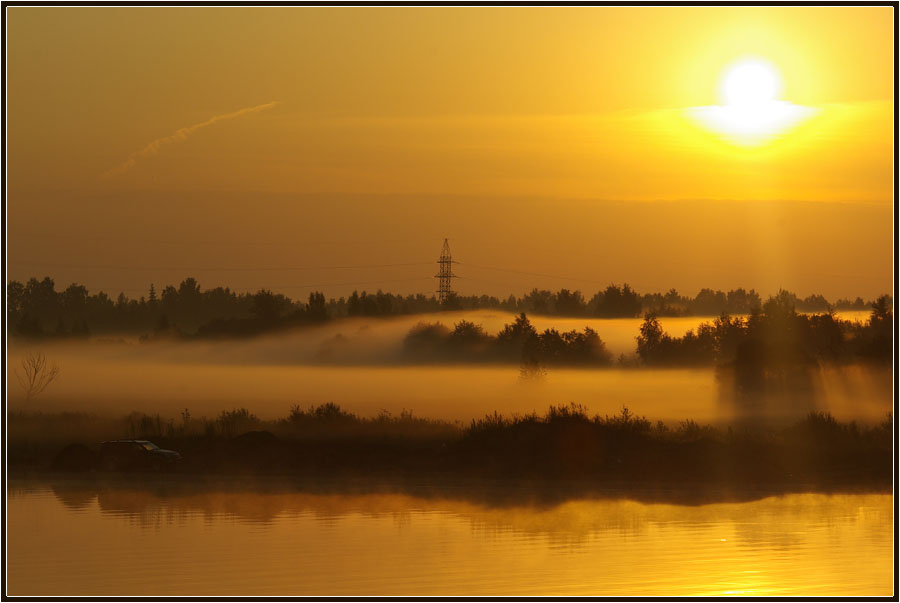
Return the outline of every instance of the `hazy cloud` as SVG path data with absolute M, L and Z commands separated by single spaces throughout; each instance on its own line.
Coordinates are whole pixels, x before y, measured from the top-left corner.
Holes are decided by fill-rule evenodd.
M 142 149 L 134 153 L 122 164 L 103 173 L 100 178 L 110 178 L 126 172 L 136 164 L 138 159 L 152 156 L 157 154 L 162 146 L 172 143 L 181 142 L 197 131 L 220 121 L 236 118 L 246 114 L 255 113 L 269 109 L 279 104 L 279 102 L 271 102 L 261 105 L 241 109 L 237 111 L 212 117 L 203 122 L 180 129 L 171 135 L 150 142 Z

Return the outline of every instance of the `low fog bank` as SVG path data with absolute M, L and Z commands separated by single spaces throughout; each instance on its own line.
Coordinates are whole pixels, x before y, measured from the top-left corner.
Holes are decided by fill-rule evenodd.
M 515 322 L 516 314 L 486 310 L 474 311 L 418 314 L 393 318 L 348 318 L 257 337 L 225 339 L 163 339 L 142 342 L 133 336 L 96 337 L 90 340 L 49 340 L 41 341 L 13 340 L 9 342 L 10 360 L 28 351 L 39 351 L 61 358 L 77 358 L 105 362 L 126 360 L 171 364 L 314 365 L 362 365 L 409 364 L 416 361 L 403 351 L 403 340 L 415 325 L 440 323 L 451 328 L 462 320 L 481 326 L 488 334 L 495 335 L 506 325 Z M 633 356 L 642 318 L 564 318 L 557 316 L 528 315 L 536 330 L 581 331 L 586 327 L 593 329 L 614 356 Z M 712 319 L 708 316 L 660 317 L 659 322 L 670 336 L 679 337 Z M 865 322 L 869 312 L 839 312 L 834 315 L 843 320 Z
M 480 326 L 493 336 L 516 320 L 517 314 L 487 310 L 412 315 L 393 318 L 348 318 L 332 321 L 320 326 L 309 326 L 257 337 L 218 339 L 162 339 L 143 342 L 132 336 L 100 337 L 89 340 L 50 340 L 42 341 L 12 340 L 9 344 L 10 357 L 19 356 L 27 350 L 38 350 L 56 357 L 88 358 L 101 362 L 128 360 L 164 364 L 196 363 L 201 364 L 282 365 L 363 365 L 410 364 L 416 360 L 403 352 L 403 340 L 416 325 L 440 323 L 450 328 L 463 320 Z M 642 318 L 566 318 L 555 316 L 528 315 L 535 330 L 582 331 L 586 327 L 593 329 L 614 357 L 634 355 Z M 712 318 L 703 316 L 663 317 L 658 320 L 668 335 L 678 338 Z M 869 312 L 838 312 L 836 318 L 863 322 L 868 319 Z
M 466 422 L 495 410 L 505 414 L 537 412 L 551 404 L 580 403 L 597 413 L 616 413 L 624 406 L 656 420 L 717 422 L 730 421 L 739 415 L 727 387 L 712 368 L 685 369 L 613 368 L 590 370 L 551 368 L 539 378 L 523 380 L 518 365 L 443 365 L 411 366 L 401 363 L 403 338 L 418 322 L 441 322 L 449 326 L 465 318 L 495 333 L 515 318 L 509 313 L 481 311 L 411 316 L 392 319 L 347 319 L 323 326 L 257 338 L 208 341 L 138 341 L 41 342 L 39 346 L 10 345 L 7 359 L 9 409 L 47 412 L 76 411 L 120 415 L 135 411 L 177 417 L 186 407 L 195 416 L 215 416 L 223 410 L 243 407 L 263 418 L 283 416 L 292 405 L 309 406 L 331 401 L 361 416 L 376 416 L 382 409 L 398 415 L 404 408 L 424 417 Z M 792 419 L 814 410 L 828 411 L 840 420 L 881 421 L 892 408 L 891 369 L 852 365 L 820 368 L 812 390 L 798 405 L 787 399 L 764 401 L 751 409 L 754 414 Z M 632 354 L 641 319 L 569 319 L 536 316 L 530 318 L 537 329 L 573 330 L 591 326 L 614 354 Z M 61 369 L 57 379 L 27 404 L 14 375 L 24 354 L 39 351 Z M 677 336 L 697 327 L 706 317 L 661 318 L 667 333 Z
M 545 409 L 548 404 L 582 400 L 597 412 L 617 412 L 623 404 L 661 418 L 675 419 L 689 416 L 711 421 L 719 415 L 714 372 L 702 370 L 611 370 L 593 371 L 565 370 L 552 371 L 539 383 L 521 381 L 518 367 L 348 367 L 197 365 L 122 362 L 98 363 L 64 359 L 65 373 L 39 397 L 25 405 L 20 396 L 11 398 L 10 409 L 53 412 L 71 410 L 117 415 L 137 410 L 175 418 L 187 407 L 194 416 L 215 416 L 222 410 L 244 407 L 264 419 L 285 415 L 292 405 L 306 406 L 332 400 L 346 409 L 364 416 L 375 416 L 383 409 L 398 415 L 404 408 L 426 418 L 467 421 L 496 410 L 505 414 L 522 413 Z
M 496 335 L 505 325 L 515 322 L 516 314 L 486 310 L 412 315 L 393 318 L 348 318 L 329 322 L 319 326 L 309 326 L 262 336 L 242 338 L 177 340 L 169 339 L 141 342 L 132 336 L 95 338 L 90 341 L 46 341 L 38 343 L 15 341 L 12 346 L 13 351 L 39 346 L 45 353 L 59 355 L 89 356 L 99 361 L 129 359 L 162 363 L 203 363 L 258 365 L 367 365 L 408 364 L 416 360 L 403 353 L 403 340 L 415 325 L 440 323 L 450 328 L 464 320 L 482 326 L 486 332 Z M 568 318 L 535 315 L 528 317 L 537 330 L 554 328 L 560 331 L 583 330 L 586 326 L 594 329 L 612 353 L 631 355 L 635 350 L 635 341 L 641 322 L 639 318 L 616 319 Z M 662 321 L 669 333 L 679 336 L 708 318 L 703 317 L 671 317 Z
M 523 381 L 516 367 L 322 367 L 246 366 L 207 364 L 182 365 L 126 361 L 96 363 L 92 359 L 60 358 L 61 376 L 43 394 L 25 404 L 20 395 L 9 396 L 9 410 L 53 412 L 76 411 L 120 415 L 136 411 L 176 418 L 186 407 L 195 416 L 216 416 L 223 410 L 243 407 L 263 418 L 281 417 L 295 404 L 304 407 L 329 401 L 361 416 L 375 416 L 383 409 L 397 415 L 405 408 L 422 417 L 465 422 L 496 410 L 506 415 L 544 410 L 549 404 L 576 402 L 586 405 L 592 412 L 614 414 L 624 406 L 657 420 L 676 421 L 687 419 L 714 423 L 733 420 L 739 414 L 712 369 L 655 369 L 551 370 L 541 381 Z M 760 416 L 795 418 L 813 410 L 829 411 L 840 420 L 881 421 L 891 409 L 891 370 L 855 366 L 823 369 L 817 393 L 794 408 L 783 400 L 752 408 Z

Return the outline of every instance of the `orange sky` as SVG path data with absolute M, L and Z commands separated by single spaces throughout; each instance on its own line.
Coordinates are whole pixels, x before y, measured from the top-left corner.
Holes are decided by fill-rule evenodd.
M 444 236 L 451 239 L 463 293 L 519 293 L 534 286 L 576 288 L 591 293 L 607 282 L 626 280 L 642 290 L 754 287 L 766 293 L 781 287 L 829 296 L 873 296 L 892 289 L 893 9 L 889 7 L 375 8 L 139 8 L 7 7 L 8 239 L 9 278 L 51 275 L 61 288 L 73 281 L 131 295 L 193 275 L 206 286 L 269 287 L 302 297 L 314 286 L 336 297 L 358 288 L 431 292 L 435 260 Z M 816 110 L 814 117 L 760 146 L 741 147 L 687 117 L 692 108 L 717 104 L 720 78 L 728 65 L 745 56 L 763 57 L 777 68 L 782 82 L 780 99 Z

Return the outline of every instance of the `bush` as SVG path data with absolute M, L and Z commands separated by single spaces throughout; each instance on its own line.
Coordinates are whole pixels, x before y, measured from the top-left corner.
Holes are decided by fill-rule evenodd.
M 222 433 L 228 437 L 254 429 L 260 424 L 260 420 L 253 414 L 245 408 L 242 408 L 229 411 L 222 411 L 216 421 Z

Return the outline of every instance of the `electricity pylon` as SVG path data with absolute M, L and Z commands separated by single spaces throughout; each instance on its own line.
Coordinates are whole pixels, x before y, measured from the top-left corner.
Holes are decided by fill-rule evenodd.
M 439 288 L 437 292 L 440 302 L 442 303 L 453 294 L 451 286 L 451 279 L 457 276 L 452 273 L 452 264 L 453 262 L 449 246 L 448 239 L 445 238 L 440 257 L 437 262 L 439 265 L 439 273 L 434 277 L 439 279 Z

